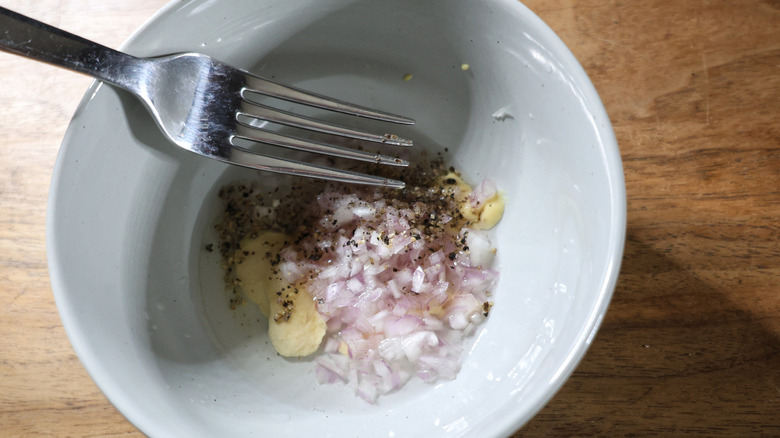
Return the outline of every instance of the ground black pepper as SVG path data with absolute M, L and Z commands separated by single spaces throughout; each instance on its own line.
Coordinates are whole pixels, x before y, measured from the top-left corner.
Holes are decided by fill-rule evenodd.
M 441 179 L 449 172 L 456 173 L 453 167 L 445 168 L 443 156 L 439 154 L 432 158 L 424 156 L 416 160 L 410 168 L 400 168 L 387 177 L 405 180 L 407 186 L 403 189 L 380 189 L 307 179 L 301 179 L 290 186 L 289 190 L 282 190 L 278 187 L 264 188 L 258 183 L 237 183 L 223 187 L 219 194 L 224 206 L 224 214 L 215 227 L 219 240 L 218 247 L 226 268 L 225 282 L 231 285 L 236 276 L 232 267 L 241 263 L 251 253 L 239 251 L 241 241 L 248 237 L 256 236 L 265 231 L 277 231 L 293 236 L 293 242 L 284 242 L 284 246 L 291 246 L 301 260 L 317 262 L 328 262 L 323 256 L 329 250 L 318 246 L 324 223 L 334 227 L 340 223 L 332 209 L 319 210 L 316 197 L 329 184 L 354 194 L 360 200 L 371 201 L 380 197 L 387 202 L 385 207 L 415 211 L 407 218 L 414 240 L 426 239 L 431 254 L 443 248 L 439 243 L 446 232 L 450 234 L 464 223 L 454 192 L 457 188 L 457 179 L 451 178 Z M 364 163 L 353 169 L 365 173 L 387 173 L 387 167 Z M 278 266 L 282 260 L 281 253 L 269 253 L 265 254 L 273 266 Z M 340 232 L 354 236 L 354 223 L 346 224 Z M 392 236 L 386 234 L 379 237 L 385 245 L 392 246 Z M 458 249 L 468 251 L 464 237 L 455 243 Z M 350 240 L 345 243 L 357 248 L 362 242 Z M 453 262 L 458 255 L 451 251 L 447 256 Z M 368 241 L 372 230 L 368 230 L 363 238 Z M 289 315 L 280 315 L 279 320 L 289 319 Z

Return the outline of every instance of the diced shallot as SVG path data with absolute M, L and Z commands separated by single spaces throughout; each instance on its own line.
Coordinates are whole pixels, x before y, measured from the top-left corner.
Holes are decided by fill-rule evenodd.
M 328 328 L 323 355 L 317 358 L 316 377 L 320 383 L 346 382 L 363 400 L 374 403 L 380 395 L 399 389 L 414 375 L 427 382 L 454 378 L 460 368 L 463 339 L 484 320 L 483 309 L 490 307 L 485 303 L 498 276 L 498 272 L 488 268 L 492 262 L 492 249 L 488 233 L 463 228 L 440 234 L 435 238 L 425 233 L 425 227 L 411 225 L 438 218 L 442 226 L 451 227 L 454 215 L 433 211 L 423 203 L 413 203 L 404 207 L 387 202 L 380 196 L 358 196 L 329 189 L 318 197 L 316 205 L 324 218 L 316 240 L 301 243 L 327 254 L 327 258 L 315 262 L 305 261 L 308 272 L 285 261 L 280 267 L 284 279 L 311 278 L 307 285 Z M 473 206 L 483 202 L 495 195 L 495 183 L 485 180 L 467 199 Z

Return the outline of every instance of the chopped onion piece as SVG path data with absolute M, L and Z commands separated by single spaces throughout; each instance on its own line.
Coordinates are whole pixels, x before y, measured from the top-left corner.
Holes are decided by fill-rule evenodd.
M 425 381 L 454 378 L 460 368 L 463 336 L 472 332 L 485 318 L 482 313 L 483 305 L 497 278 L 497 272 L 486 268 L 494 261 L 489 233 L 464 228 L 441 234 L 437 240 L 409 224 L 419 222 L 418 217 L 439 218 L 442 225 L 453 223 L 453 215 L 438 212 L 426 213 L 426 205 L 421 203 L 407 207 L 390 205 L 380 197 L 373 196 L 370 202 L 358 199 L 354 194 L 331 191 L 317 201 L 322 212 L 332 212 L 322 224 L 350 217 L 352 231 L 339 222 L 338 236 L 320 233 L 319 240 L 333 242 L 328 253 L 330 261 L 308 285 L 313 296 L 325 298 L 318 303 L 318 308 L 329 324 L 324 356 L 318 358 L 317 378 L 322 384 L 347 380 L 358 396 L 372 403 L 381 395 L 399 388 L 415 375 Z M 471 204 L 483 202 L 495 194 L 495 183 L 484 182 L 468 197 Z M 351 205 L 351 215 L 346 214 Z
M 471 229 L 458 202 L 466 202 L 471 208 L 479 208 L 497 194 L 495 182 L 485 179 L 467 196 L 461 194 L 463 186 L 441 178 L 447 171 L 431 165 L 428 176 L 400 191 L 326 183 L 313 202 L 299 200 L 294 205 L 253 206 L 248 214 L 255 222 L 269 221 L 273 227 L 259 229 L 282 229 L 291 236 L 291 243 L 275 254 L 274 270 L 284 281 L 306 290 L 312 296 L 327 328 L 322 353 L 316 359 L 315 377 L 322 385 L 342 381 L 364 400 L 372 404 L 382 395 L 399 389 L 415 376 L 427 382 L 454 378 L 459 371 L 464 339 L 485 321 L 490 305 L 488 298 L 498 279 L 498 272 L 493 269 L 495 250 L 488 232 Z

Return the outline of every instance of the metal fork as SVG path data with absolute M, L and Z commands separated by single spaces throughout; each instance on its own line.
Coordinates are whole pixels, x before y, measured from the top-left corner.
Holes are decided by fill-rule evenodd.
M 378 135 L 327 123 L 270 107 L 262 103 L 269 97 L 361 117 L 400 124 L 414 124 L 412 119 L 358 106 L 267 80 L 227 65 L 202 54 L 186 53 L 153 58 L 138 58 L 103 46 L 4 8 L 0 7 L 0 49 L 9 52 L 83 73 L 133 93 L 144 103 L 167 138 L 178 146 L 204 156 L 227 163 L 267 171 L 348 182 L 403 188 L 404 182 L 391 179 L 321 166 L 249 151 L 258 143 L 345 158 L 398 166 L 407 166 L 409 162 L 392 157 L 280 134 L 262 128 L 269 122 L 307 130 L 366 141 L 399 146 L 411 146 L 412 142 L 390 134 Z

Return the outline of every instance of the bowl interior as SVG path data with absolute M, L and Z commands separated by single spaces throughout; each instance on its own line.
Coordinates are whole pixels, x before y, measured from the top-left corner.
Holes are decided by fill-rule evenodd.
M 358 436 L 503 435 L 511 433 L 541 408 L 574 369 L 603 316 L 616 279 L 625 228 L 624 188 L 618 151 L 607 116 L 589 80 L 568 50 L 540 20 L 518 2 L 334 0 L 201 1 L 171 3 L 126 44 L 126 51 L 141 56 L 198 50 L 266 77 L 358 103 L 414 117 L 418 124 L 395 131 L 401 136 L 415 139 L 416 147 L 447 151 L 452 163 L 472 181 L 493 177 L 508 200 L 505 215 L 495 232 L 501 276 L 490 317 L 470 340 L 458 379 L 429 386 L 416 381 L 368 406 L 342 385 L 317 385 L 312 361 L 278 358 L 266 338 L 263 318 L 249 305 L 236 312 L 229 311 L 217 254 L 203 249 L 216 240 L 211 228 L 220 212 L 216 191 L 227 182 L 248 178 L 284 186 L 287 178 L 241 169 L 206 160 L 167 144 L 140 103 L 127 94 L 95 83 L 85 98 L 70 127 L 54 175 L 48 222 L 48 243 L 53 288 L 68 335 L 86 368 L 111 401 L 144 432 L 153 436 L 214 436 L 291 435 Z M 360 121 L 359 128 L 377 125 Z

